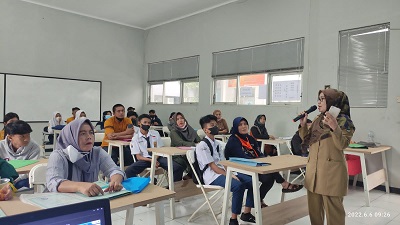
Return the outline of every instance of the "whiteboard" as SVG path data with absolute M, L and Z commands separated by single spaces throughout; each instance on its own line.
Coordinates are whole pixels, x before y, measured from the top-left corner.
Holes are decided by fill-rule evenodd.
M 5 113 L 14 112 L 18 114 L 21 120 L 33 122 L 42 122 L 50 120 L 54 111 L 60 111 L 64 121 L 72 115 L 71 108 L 78 107 L 86 112 L 87 118 L 94 121 L 100 120 L 101 108 L 101 81 L 76 80 L 64 78 L 43 77 L 35 76 L 5 74 L 5 94 L 4 98 L 5 104 Z

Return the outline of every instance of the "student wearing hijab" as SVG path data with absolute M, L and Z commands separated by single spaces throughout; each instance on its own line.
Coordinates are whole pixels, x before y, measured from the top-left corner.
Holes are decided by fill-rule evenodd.
M 344 92 L 333 89 L 319 90 L 318 97 L 318 109 L 320 113 L 313 121 L 309 130 L 307 127 L 307 113 L 300 121 L 301 128 L 299 130 L 299 134 L 305 144 L 309 146 L 309 153 L 308 162 L 306 167 L 305 184 L 307 191 L 308 205 L 311 224 L 315 225 L 320 224 L 324 224 L 324 215 L 326 212 L 327 225 L 340 225 L 345 224 L 345 219 L 346 215 L 343 204 L 343 197 L 347 195 L 348 185 L 348 174 L 346 161 L 343 150 L 348 146 L 355 130 L 355 127 L 350 117 L 350 109 L 348 97 Z M 333 117 L 328 111 L 332 105 L 341 110 L 337 118 Z
M 54 133 L 53 129 L 60 130 L 67 124 L 62 120 L 62 117 L 60 113 L 60 112 L 55 111 L 57 112 L 53 112 L 53 116 L 51 120 L 49 121 L 48 132 L 49 133 L 53 134 Z
M 176 147 L 185 146 L 190 147 L 194 146 L 201 141 L 200 137 L 198 136 L 196 131 L 190 126 L 184 116 L 181 112 L 177 112 L 173 117 L 174 123 L 173 128 L 170 133 L 171 143 L 171 147 Z M 173 156 L 174 161 L 184 167 L 186 171 L 189 174 L 191 174 L 190 166 L 186 156 Z M 185 180 L 189 177 L 184 177 Z
M 7 135 L 5 140 L 0 141 L 0 158 L 11 160 L 35 160 L 39 158 L 40 154 L 40 148 L 38 144 L 30 138 L 30 134 L 32 130 L 29 124 L 22 120 L 18 120 L 7 124 L 5 128 Z M 22 187 L 29 187 L 29 182 L 27 174 L 21 174 L 18 178 L 14 180 L 14 186 L 18 189 Z
M 86 114 L 84 110 L 78 110 L 77 112 L 76 110 L 75 116 L 75 120 L 76 120 L 83 117 L 86 118 Z
M 105 111 L 103 112 L 102 121 L 97 122 L 95 126 L 95 127 L 100 126 L 100 130 L 104 130 L 104 123 L 107 119 L 111 118 L 112 114 L 112 112 L 110 111 Z
M 61 132 L 57 140 L 57 148 L 51 154 L 47 165 L 46 178 L 46 187 L 51 192 L 59 192 L 72 193 L 79 192 L 88 196 L 96 196 L 104 193 L 101 187 L 93 183 L 98 180 L 99 170 L 106 176 L 110 178 L 109 187 L 105 191 L 119 191 L 123 188 L 121 183 L 124 179 L 125 175 L 106 152 L 99 147 L 94 147 L 94 129 L 89 119 L 78 119 L 68 124 Z
M 256 139 L 270 139 L 274 140 L 275 138 L 274 136 L 270 135 L 269 134 L 265 126 L 266 118 L 266 116 L 262 114 L 260 116 L 259 114 L 254 122 L 254 126 L 251 127 L 250 134 Z M 272 156 L 276 156 L 277 155 L 277 151 L 275 146 L 267 145 L 265 145 L 264 152 L 264 154 Z M 259 147 L 261 143 L 262 142 L 258 142 Z
M 73 121 L 74 119 L 75 121 L 76 113 L 77 111 L 81 109 L 77 107 L 73 107 L 72 110 L 72 116 L 68 118 L 67 117 L 66 124 L 67 124 Z
M 257 142 L 252 136 L 248 134 L 248 123 L 246 119 L 242 117 L 238 117 L 234 119 L 232 128 L 231 133 L 232 134 L 229 138 L 225 148 L 225 156 L 228 161 L 230 157 L 235 157 L 251 159 L 265 157 L 259 150 Z M 259 175 L 259 179 L 261 183 L 260 189 L 261 207 L 265 207 L 267 206 L 263 201 L 268 191 L 272 188 L 274 181 L 282 185 L 282 192 L 288 193 L 289 192 L 295 192 L 301 189 L 304 186 L 289 183 L 277 172 L 269 174 Z
M 4 128 L 0 131 L 0 140 L 4 140 L 5 136 L 6 136 L 5 133 L 5 128 L 7 124 L 12 122 L 15 121 L 19 120 L 19 116 L 16 113 L 10 112 L 6 114 L 3 119 Z
M 229 128 L 225 119 L 223 118 L 222 117 L 221 111 L 217 109 L 218 110 L 214 110 L 213 115 L 217 117 L 217 126 L 219 131 L 218 134 L 228 134 L 229 130 Z

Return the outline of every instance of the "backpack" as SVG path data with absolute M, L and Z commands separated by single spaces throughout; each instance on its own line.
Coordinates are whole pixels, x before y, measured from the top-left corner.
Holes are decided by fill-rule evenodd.
M 196 173 L 199 177 L 200 183 L 204 185 L 205 184 L 204 182 L 203 175 L 206 169 L 209 167 L 207 163 L 203 169 L 203 170 L 200 169 L 199 164 L 197 159 L 197 155 L 195 152 L 194 156 L 195 162 L 192 164 L 194 169 Z M 213 155 L 213 148 L 210 142 L 207 138 L 205 138 L 201 141 L 204 141 L 207 145 L 210 151 L 212 157 Z M 193 181 L 195 184 L 199 184 L 198 183 L 197 179 L 193 179 Z M 219 144 L 216 149 L 219 154 Z

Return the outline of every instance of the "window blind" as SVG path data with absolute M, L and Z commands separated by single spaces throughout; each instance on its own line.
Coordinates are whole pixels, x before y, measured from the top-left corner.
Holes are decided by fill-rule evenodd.
M 177 59 L 172 60 L 153 63 L 148 63 L 148 82 L 170 81 L 172 80 L 195 79 L 199 77 L 199 56 L 191 56 L 193 57 L 188 57 Z

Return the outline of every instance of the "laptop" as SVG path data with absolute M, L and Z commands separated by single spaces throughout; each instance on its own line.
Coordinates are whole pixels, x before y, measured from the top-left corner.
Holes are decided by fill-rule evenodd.
M 10 216 L 0 218 L 0 224 L 9 225 L 111 225 L 111 219 L 110 204 L 108 199 L 102 199 L 90 201 L 58 207 L 47 209 L 40 210 L 32 212 Z

